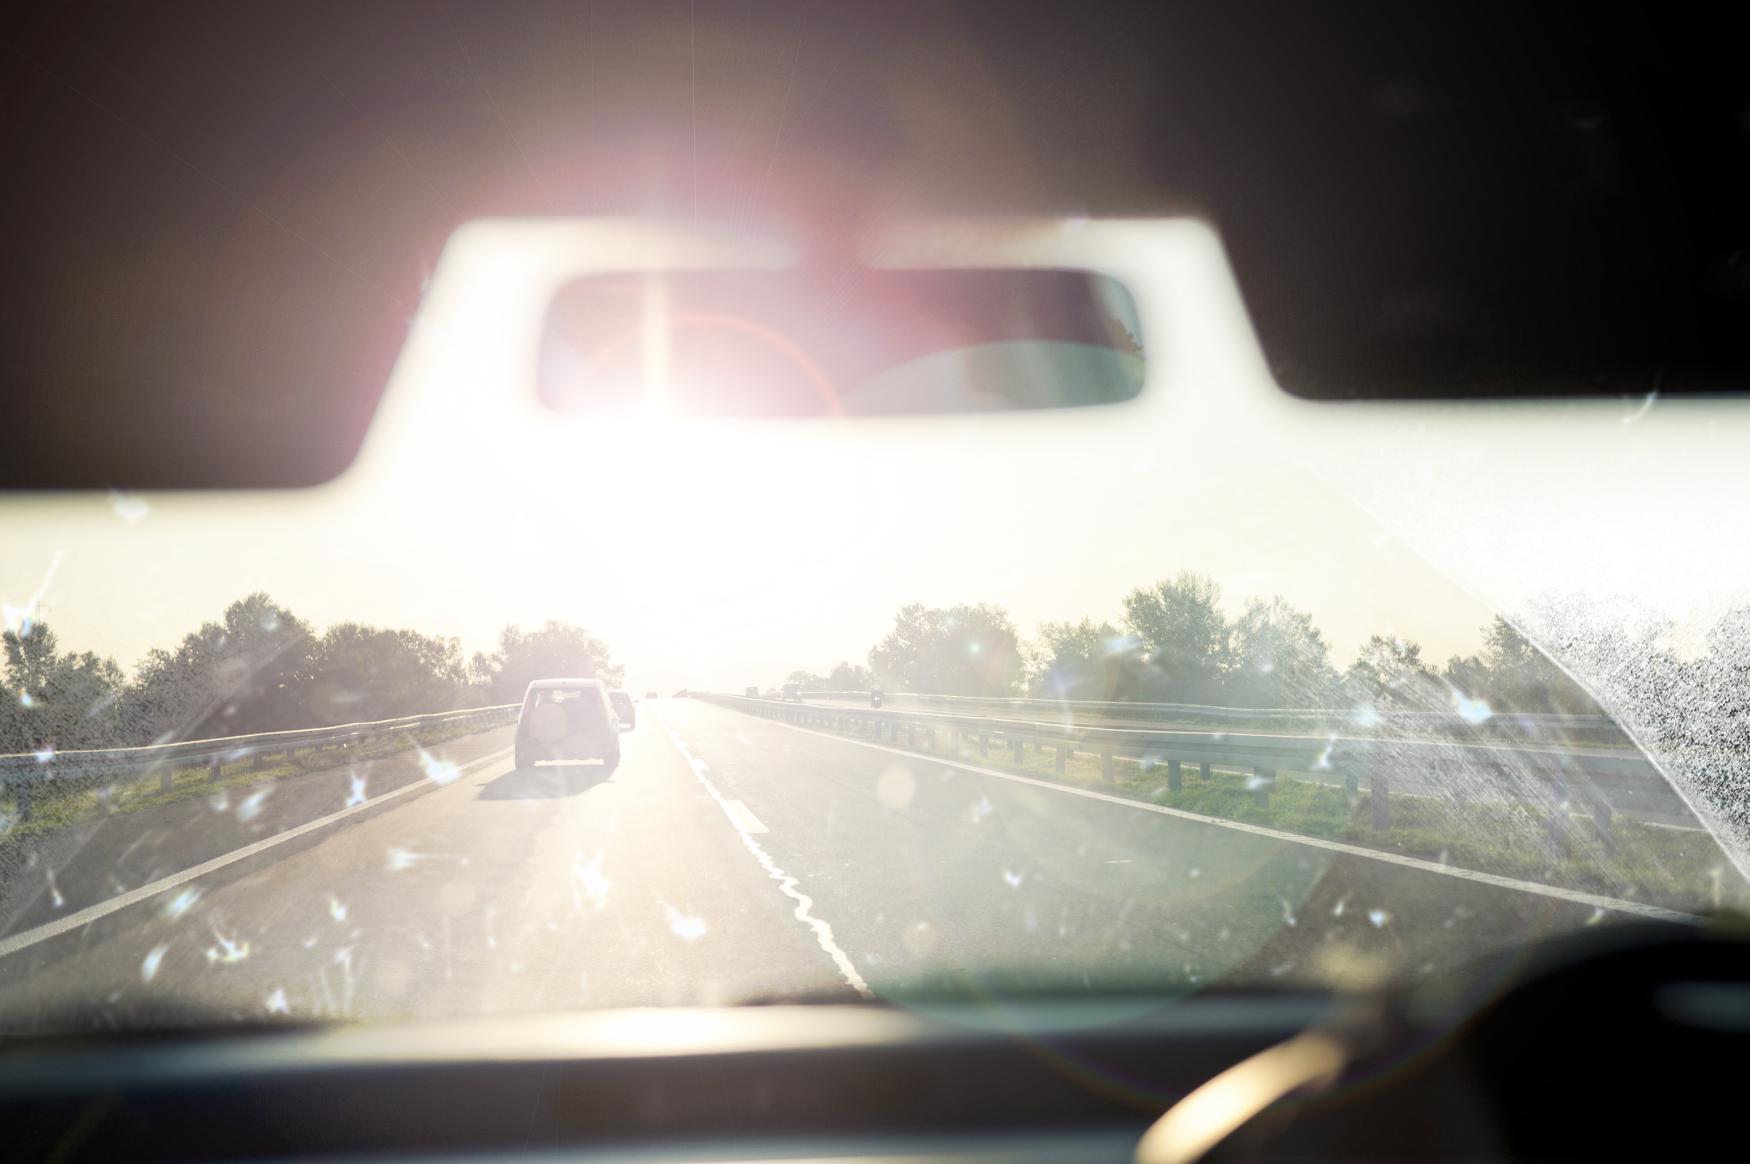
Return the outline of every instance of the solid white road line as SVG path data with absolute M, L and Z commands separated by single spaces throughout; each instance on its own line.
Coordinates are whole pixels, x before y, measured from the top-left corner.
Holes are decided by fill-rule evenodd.
M 1675 910 L 1486 873 L 1333 840 L 1300 835 L 1251 824 L 1219 818 L 1088 789 L 997 770 L 929 754 L 866 741 L 777 720 L 764 721 L 786 729 L 919 760 L 975 774 L 1040 788 L 1050 791 L 1172 817 L 1283 842 L 1315 848 L 1577 904 L 1613 912 L 1666 921 L 1698 923 L 1704 919 Z
M 685 741 L 664 723 L 665 730 L 697 779 L 728 816 L 743 844 L 784 894 L 798 902 L 792 915 L 809 928 L 817 943 L 833 962 L 848 985 L 868 999 L 876 996 L 844 950 L 836 943 L 830 924 L 812 913 L 813 899 L 800 890 L 797 879 L 783 871 L 730 808 L 731 804 L 738 805 L 754 825 L 760 824 L 740 801 L 727 801 L 706 775 L 710 767 L 691 753 Z M 757 831 L 766 832 L 761 825 Z
M 82 926 L 222 868 L 417 790 L 437 786 L 436 782 L 422 778 L 396 789 L 266 838 L 34 928 L 0 939 L 0 958 Z M 458 776 L 504 758 L 513 749 L 506 747 L 460 766 L 456 771 Z

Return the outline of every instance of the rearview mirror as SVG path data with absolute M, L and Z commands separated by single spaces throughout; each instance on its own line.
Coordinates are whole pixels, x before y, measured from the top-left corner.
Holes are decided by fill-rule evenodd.
M 1072 270 L 888 270 L 834 267 L 780 271 L 690 271 L 590 276 L 563 287 L 550 306 L 542 339 L 538 380 L 542 401 L 561 412 L 618 415 L 654 412 L 713 417 L 783 417 L 938 414 L 1073 407 L 1126 401 L 1141 392 L 1144 366 L 1143 341 L 1131 296 L 1106 275 Z

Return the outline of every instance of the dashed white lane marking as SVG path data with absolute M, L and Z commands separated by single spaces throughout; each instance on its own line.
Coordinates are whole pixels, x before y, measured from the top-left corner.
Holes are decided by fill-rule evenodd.
M 763 834 L 769 831 L 751 810 L 741 800 L 724 800 L 720 802 L 724 810 L 739 831 L 749 834 Z
M 435 786 L 431 779 L 419 779 L 355 805 L 313 820 L 157 880 L 45 924 L 0 940 L 0 958 L 84 925 L 224 867 L 414 791 Z M 512 749 L 506 747 L 462 765 L 457 770 L 457 775 L 465 774 L 504 758 Z
M 1099 801 L 1126 808 L 1176 818 L 1285 843 L 1314 848 L 1458 879 L 1591 907 L 1597 910 L 1683 923 L 1700 923 L 1703 919 L 1695 915 L 1651 905 L 1492 874 L 1339 841 L 1284 832 L 1264 826 L 1240 822 L 1051 781 L 993 769 L 934 755 L 844 736 L 778 720 L 764 720 L 778 727 L 842 743 L 925 761 L 935 765 L 1038 788 L 1058 794 Z
M 874 993 L 847 954 L 836 942 L 830 924 L 813 914 L 813 899 L 800 890 L 797 879 L 783 871 L 754 837 L 754 830 L 745 827 L 747 820 L 759 826 L 757 818 L 739 801 L 731 801 L 724 797 L 707 776 L 710 766 L 693 755 L 683 740 L 665 724 L 669 737 L 706 791 L 725 812 L 741 841 L 783 893 L 797 903 L 792 915 L 809 928 L 816 942 L 835 964 L 845 982 L 864 997 L 873 998 Z M 730 805 L 739 806 L 746 819 L 739 818 Z M 760 825 L 758 833 L 767 831 Z

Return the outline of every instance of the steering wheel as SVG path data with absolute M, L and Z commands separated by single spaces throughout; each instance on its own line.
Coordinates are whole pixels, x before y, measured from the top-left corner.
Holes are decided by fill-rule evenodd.
M 1741 925 L 1721 921 L 1702 927 L 1647 923 L 1593 929 L 1536 947 L 1505 974 L 1498 962 L 1466 977 L 1473 997 L 1456 999 L 1450 985 L 1361 1002 L 1327 1026 L 1308 1031 L 1224 1072 L 1171 1108 L 1138 1143 L 1138 1164 L 1328 1159 L 1531 1160 L 1714 1158 L 1739 1135 L 1742 1067 L 1750 1053 L 1750 944 Z

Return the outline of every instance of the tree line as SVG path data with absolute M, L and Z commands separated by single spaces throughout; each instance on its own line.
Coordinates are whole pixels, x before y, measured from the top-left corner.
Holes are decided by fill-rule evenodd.
M 28 622 L 4 633 L 4 667 L 0 671 L 0 753 L 119 746 L 320 726 L 514 702 L 533 679 L 557 676 L 600 677 L 617 686 L 624 675 L 606 644 L 581 627 L 553 620 L 534 630 L 505 626 L 495 648 L 465 659 L 458 639 L 344 621 L 321 632 L 262 592 L 231 602 L 218 620 L 205 623 L 172 648 L 154 649 L 130 676 L 113 659 L 62 649 L 55 631 L 44 622 Z
M 1219 585 L 1207 575 L 1187 571 L 1125 595 L 1121 626 L 1094 620 L 1044 622 L 1033 639 L 1024 641 L 1004 607 L 989 602 L 936 608 L 914 603 L 899 609 L 892 629 L 868 651 L 865 663 L 841 662 L 826 674 L 796 670 L 786 680 L 814 690 L 889 690 L 992 697 L 1021 695 L 1076 700 L 1189 703 L 1261 708 L 1357 707 L 1381 710 L 1450 710 L 1480 718 L 1495 711 L 1593 713 L 1598 709 L 1585 690 L 1501 617 L 1487 624 L 1480 652 L 1434 664 L 1414 641 L 1384 634 L 1370 637 L 1347 667 L 1340 669 L 1313 618 L 1280 596 L 1250 599 L 1235 618 L 1225 614 Z

